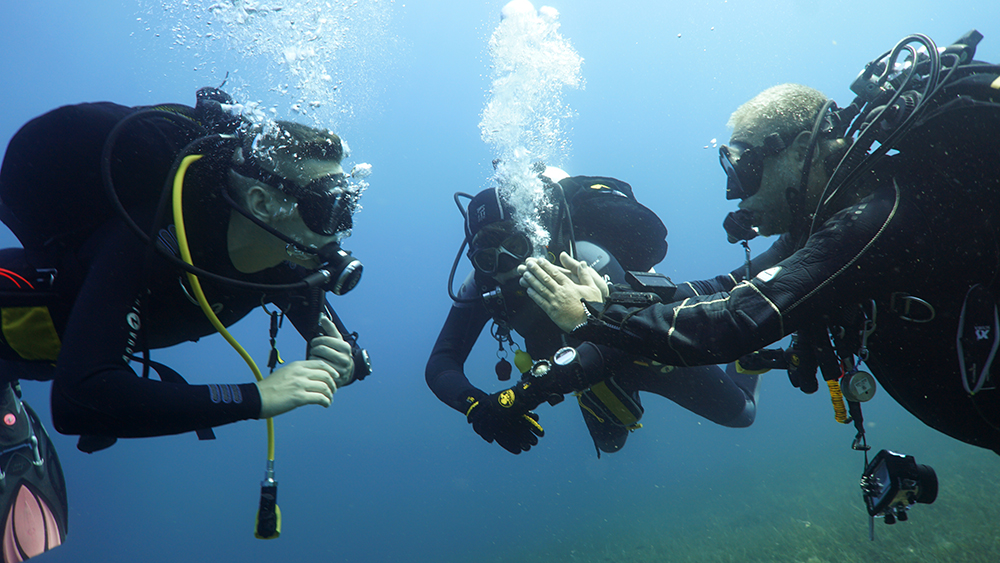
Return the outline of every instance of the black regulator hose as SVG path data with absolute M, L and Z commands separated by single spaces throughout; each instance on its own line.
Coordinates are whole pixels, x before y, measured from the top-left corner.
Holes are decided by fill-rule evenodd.
M 126 224 L 143 242 L 152 246 L 162 256 L 174 265 L 189 273 L 220 283 L 252 290 L 277 293 L 308 289 L 312 284 L 306 281 L 297 282 L 289 284 L 262 284 L 226 277 L 187 263 L 177 257 L 168 249 L 154 242 L 152 236 L 141 228 L 129 214 L 118 197 L 112 176 L 111 167 L 113 152 L 118 138 L 125 127 L 142 118 L 159 117 L 172 122 L 194 134 L 202 135 L 184 147 L 177 156 L 166 179 L 158 214 L 164 205 L 164 200 L 169 202 L 173 181 L 185 157 L 199 153 L 206 147 L 228 142 L 235 139 L 233 135 L 219 134 L 210 134 L 202 127 L 190 118 L 174 112 L 153 109 L 136 112 L 123 119 L 113 128 L 104 144 L 101 160 L 102 179 L 106 194 L 116 212 Z M 312 283 L 318 283 L 323 278 L 316 278 Z M 152 229 L 157 228 L 154 222 Z
M 472 298 L 463 298 L 458 296 L 454 293 L 453 286 L 454 279 L 461 257 L 467 246 L 471 242 L 467 235 L 463 240 L 462 244 L 455 258 L 449 274 L 448 283 L 448 293 L 453 302 L 462 304 L 473 303 L 481 299 L 479 295 Z M 472 200 L 473 196 L 467 193 L 461 192 L 454 192 L 453 197 L 455 203 L 463 217 L 463 224 L 468 226 L 468 213 L 466 209 L 458 199 L 462 197 Z
M 865 171 L 870 169 L 894 147 L 901 137 L 908 133 L 916 119 L 926 108 L 930 99 L 949 81 L 961 60 L 958 56 L 954 56 L 956 64 L 948 68 L 948 72 L 942 80 L 941 56 L 934 41 L 922 34 L 914 34 L 904 38 L 896 44 L 894 48 L 868 64 L 866 73 L 870 76 L 882 68 L 876 83 L 877 87 L 892 93 L 888 100 L 877 107 L 872 107 L 881 96 L 874 97 L 860 96 L 866 109 L 851 126 L 850 131 L 861 125 L 856 138 L 832 174 L 822 195 L 814 215 L 810 232 L 814 231 L 826 218 L 826 209 L 840 209 L 833 203 L 840 197 L 845 197 L 845 187 L 854 183 Z M 922 78 L 925 82 L 921 93 L 908 113 L 887 137 L 879 139 L 883 132 L 880 127 L 889 110 L 905 93 L 917 91 L 912 85 L 915 78 Z M 898 58 L 906 50 L 913 62 L 900 76 L 890 79 Z M 908 44 L 918 42 L 925 48 L 927 60 L 920 60 L 921 53 Z M 877 140 L 880 146 L 868 152 Z M 926 73 L 919 71 L 923 66 L 927 69 Z

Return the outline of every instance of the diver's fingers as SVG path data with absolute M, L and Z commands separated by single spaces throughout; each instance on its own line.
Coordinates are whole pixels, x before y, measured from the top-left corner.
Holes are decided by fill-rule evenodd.
M 327 336 L 342 340 L 343 338 L 337 327 L 330 318 L 325 315 L 320 315 L 320 327 Z
M 547 260 L 537 260 L 535 261 L 552 280 L 552 281 L 558 285 L 564 285 L 567 283 L 573 283 L 569 276 L 572 272 L 565 268 L 553 264 Z
M 564 251 L 559 254 L 560 262 L 567 272 L 574 272 L 578 271 L 581 264 L 586 265 L 586 262 L 576 260 Z
M 590 286 L 599 290 L 605 297 L 608 292 L 607 284 L 604 278 L 592 267 L 585 263 L 580 263 L 577 273 L 581 284 Z
M 566 276 L 558 272 L 548 261 L 544 260 L 529 259 L 526 263 L 528 268 L 522 279 L 527 279 L 529 283 L 533 282 L 538 285 L 532 285 L 536 290 L 540 291 L 544 289 L 550 291 L 554 291 L 561 285 L 563 285 L 562 280 L 569 281 Z
M 553 309 L 549 299 L 547 299 L 534 288 L 529 286 L 526 290 L 527 295 L 538 305 L 540 309 L 548 315 Z
M 333 395 L 337 389 L 335 378 L 337 374 L 335 369 L 322 360 L 305 360 L 290 363 L 257 383 L 261 402 L 260 418 L 271 418 L 305 405 L 316 404 L 327 407 L 331 404 Z
M 332 357 L 329 353 L 325 353 L 324 349 L 328 349 L 339 354 L 347 355 L 351 355 L 351 345 L 345 341 L 331 336 L 317 336 L 310 341 L 310 355 L 316 355 L 326 357 Z
M 558 286 L 545 273 L 534 267 L 531 267 L 522 274 L 519 284 L 527 289 L 529 295 L 535 295 L 543 299 L 551 299 L 554 293 L 554 289 Z
M 591 275 L 592 268 L 584 261 L 577 261 L 565 252 L 560 253 L 560 260 L 564 267 L 568 269 L 572 274 L 571 280 L 578 284 L 585 285 L 593 285 L 593 279 Z
M 565 252 L 560 253 L 560 260 L 564 267 L 571 271 L 576 278 L 576 282 L 583 285 L 597 286 L 606 285 L 602 276 L 592 267 L 586 261 L 574 259 Z
M 345 341 L 334 323 L 326 315 L 320 315 L 320 327 L 324 333 L 313 338 L 310 342 L 310 355 L 315 355 L 324 357 L 324 359 L 330 359 L 330 355 L 318 353 L 321 348 L 325 347 L 330 348 L 339 353 L 349 355 L 351 354 L 351 345 Z
M 558 271 L 560 271 L 567 275 L 571 274 L 570 270 L 552 264 L 546 260 L 539 259 L 533 258 L 528 258 L 525 263 L 519 265 L 516 270 L 518 274 L 522 274 L 528 270 L 528 264 L 537 261 L 544 262 L 550 266 Z
M 310 360 L 321 361 L 333 368 L 337 375 L 333 376 L 335 381 L 338 385 L 344 385 L 348 383 L 353 375 L 354 367 L 354 361 L 349 352 L 342 352 L 326 347 L 322 346 L 311 349 Z
M 318 337 L 313 339 L 310 351 L 309 359 L 316 358 L 331 362 L 348 361 L 351 357 L 351 349 L 350 345 L 341 340 L 336 340 L 331 337 Z
M 299 382 L 299 386 L 304 392 L 318 394 L 331 400 L 338 387 L 335 380 L 339 375 L 336 370 L 327 362 L 320 360 L 307 360 L 303 362 L 303 368 Z
M 312 339 L 309 358 L 321 360 L 329 364 L 336 372 L 335 380 L 338 385 L 346 385 L 352 380 L 355 367 L 351 344 L 340 338 L 339 332 L 333 326 L 333 333 L 337 336 L 320 336 Z

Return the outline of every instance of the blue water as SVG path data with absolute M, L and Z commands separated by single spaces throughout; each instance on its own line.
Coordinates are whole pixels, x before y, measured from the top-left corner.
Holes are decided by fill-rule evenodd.
M 68 543 L 38 560 L 54 562 L 299 561 L 371 562 L 544 561 L 872 561 L 857 485 L 863 458 L 848 448 L 854 429 L 835 424 L 827 397 L 801 395 L 780 371 L 765 375 L 757 422 L 748 429 L 720 428 L 658 397 L 647 397 L 644 424 L 622 452 L 597 459 L 578 412 L 570 403 L 539 409 L 546 434 L 537 448 L 517 457 L 479 439 L 460 415 L 438 402 L 423 382 L 424 363 L 450 304 L 444 285 L 463 230 L 451 193 L 486 188 L 494 155 L 477 128 L 490 85 L 486 42 L 498 22 L 502 1 L 379 2 L 380 19 L 364 32 L 376 42 L 330 63 L 344 90 L 319 113 L 350 107 L 329 117 L 351 145 L 354 160 L 375 165 L 349 247 L 366 265 L 362 284 L 333 304 L 373 357 L 374 376 L 339 392 L 331 409 L 303 408 L 276 419 L 282 538 L 263 542 L 251 536 L 265 454 L 264 422 L 250 421 L 219 428 L 215 442 L 198 442 L 193 435 L 121 441 L 109 450 L 88 456 L 76 451 L 74 437 L 53 436 L 67 476 L 71 507 Z M 669 229 L 670 252 L 658 269 L 677 280 L 710 277 L 739 265 L 743 249 L 726 243 L 720 221 L 734 206 L 723 198 L 724 179 L 712 141 L 726 142 L 728 116 L 738 105 L 772 84 L 798 82 L 818 88 L 844 105 L 852 99 L 847 87 L 864 65 L 908 34 L 920 31 L 946 44 L 975 26 L 986 36 L 976 58 L 1000 62 L 1000 3 L 980 0 L 954 5 L 925 1 L 896 4 L 869 2 L 623 0 L 615 2 L 558 1 L 560 32 L 583 58 L 584 87 L 563 92 L 574 113 L 565 132 L 573 147 L 560 165 L 572 174 L 609 175 L 631 182 L 638 199 L 660 214 Z M 263 72 L 261 59 L 218 50 L 222 42 L 187 34 L 180 44 L 171 28 L 196 21 L 198 9 L 172 2 L 154 7 L 129 1 L 53 2 L 7 2 L 0 17 L 1 145 L 28 119 L 62 104 L 106 99 L 129 105 L 194 101 L 195 88 L 220 84 L 227 70 L 249 99 L 276 99 L 277 116 L 296 118 L 273 84 L 240 78 Z M 990 509 L 997 501 L 995 455 L 947 439 L 924 427 L 882 393 L 864 407 L 872 443 L 911 454 L 937 468 L 943 491 L 934 505 L 916 507 L 909 522 L 877 529 L 886 561 L 991 560 L 974 548 L 955 548 L 957 529 L 981 526 L 980 540 L 996 544 Z M 155 354 L 194 382 L 236 382 L 253 377 L 220 337 Z M 267 318 L 260 312 L 239 323 L 233 333 L 263 362 L 267 353 Z M 473 382 L 493 390 L 494 341 L 484 337 L 467 365 Z M 25 396 L 48 422 L 48 383 L 25 383 Z M 303 345 L 287 331 L 281 342 L 286 358 L 297 359 Z M 832 552 L 821 540 L 835 533 L 843 551 Z M 239 28 L 215 27 L 214 38 L 223 39 Z M 4 229 L 0 245 L 17 245 Z

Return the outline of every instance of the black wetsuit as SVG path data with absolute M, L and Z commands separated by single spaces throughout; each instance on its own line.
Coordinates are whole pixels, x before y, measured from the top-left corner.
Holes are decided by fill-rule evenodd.
M 128 361 L 145 350 L 167 347 L 216 332 L 193 299 L 182 271 L 141 240 L 112 209 L 104 191 L 99 168 L 104 139 L 118 121 L 136 110 L 110 103 L 66 106 L 28 122 L 13 138 L 6 153 L 0 179 L 4 219 L 24 245 L 24 249 L 5 249 L 0 267 L 56 268 L 52 299 L 47 304 L 62 344 L 53 373 L 48 362 L 19 363 L 9 350 L 3 350 L 2 378 L 54 379 L 51 408 L 56 429 L 63 433 L 118 437 L 138 437 L 179 433 L 259 417 L 261 402 L 255 383 L 196 385 L 138 377 Z M 171 122 L 151 117 L 128 126 L 116 145 L 112 170 L 115 186 L 130 216 L 148 233 L 154 222 L 159 196 L 175 156 L 192 138 L 189 132 Z M 228 168 L 206 158 L 191 167 L 185 186 L 185 222 L 195 264 L 227 277 L 262 283 L 295 283 L 309 273 L 288 263 L 253 274 L 239 273 L 229 260 L 226 241 L 230 210 L 217 196 Z M 223 324 L 229 327 L 264 302 L 278 302 L 297 326 L 306 326 L 304 296 L 272 295 L 201 279 L 205 294 Z M 155 231 L 168 247 L 176 247 L 169 213 Z M 241 366 L 234 366 L 230 380 L 250 374 Z
M 874 302 L 876 328 L 867 341 L 869 369 L 892 397 L 929 426 L 968 443 L 1000 452 L 1000 391 L 985 389 L 996 385 L 997 367 L 985 388 L 972 397 L 964 390 L 957 357 L 956 334 L 964 298 L 972 284 L 984 284 L 996 297 L 999 258 L 997 228 L 1000 223 L 1000 196 L 996 175 L 962 182 L 929 164 L 928 168 L 892 166 L 891 162 L 868 176 L 862 193 L 870 194 L 831 216 L 800 246 L 785 234 L 767 252 L 753 261 L 752 280 L 739 282 L 743 270 L 693 285 L 701 295 L 680 302 L 641 309 L 590 304 L 591 320 L 572 335 L 672 364 L 697 365 L 731 361 L 773 343 L 792 332 L 818 323 L 836 325 L 862 308 L 870 315 Z
M 716 365 L 679 368 L 651 363 L 641 357 L 634 362 L 625 362 L 614 374 L 616 383 L 638 402 L 637 391 L 647 391 L 666 397 L 683 407 L 716 423 L 732 427 L 748 427 L 755 418 L 756 378 L 724 371 Z M 464 365 L 483 328 L 494 319 L 481 298 L 469 303 L 454 303 L 431 353 L 425 372 L 427 384 L 441 401 L 464 414 L 470 408 L 466 398 L 486 395 L 471 383 L 465 374 Z M 506 287 L 508 321 L 511 328 L 524 338 L 526 351 L 535 359 L 549 358 L 561 346 L 575 346 L 582 341 L 565 336 L 524 293 L 511 297 L 517 292 Z M 584 418 L 599 449 L 608 452 L 619 450 L 627 437 L 627 430 L 601 424 L 584 409 Z M 476 295 L 464 285 L 460 295 Z M 465 285 L 476 283 L 470 279 Z

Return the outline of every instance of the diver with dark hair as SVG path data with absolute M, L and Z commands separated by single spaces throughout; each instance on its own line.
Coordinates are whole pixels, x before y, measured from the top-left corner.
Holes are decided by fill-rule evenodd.
M 239 107 L 226 93 L 209 87 L 198 91 L 196 107 L 169 105 L 131 108 L 108 102 L 64 106 L 27 122 L 10 141 L 0 171 L 0 217 L 24 246 L 0 251 L 0 306 L 4 318 L 0 355 L 4 421 L 18 432 L 1 433 L 0 515 L 7 520 L 4 549 L 23 560 L 61 543 L 66 533 L 65 489 L 58 460 L 37 417 L 19 399 L 19 380 L 52 380 L 51 404 L 54 426 L 60 433 L 81 435 L 78 448 L 89 453 L 112 445 L 116 440 L 196 431 L 201 439 L 211 438 L 212 427 L 249 419 L 267 419 L 271 438 L 258 537 L 276 537 L 281 525 L 274 502 L 272 417 L 306 405 L 330 406 L 335 390 L 370 374 L 366 355 L 323 297 L 328 290 L 343 295 L 357 283 L 362 265 L 339 245 L 351 233 L 352 217 L 364 185 L 343 172 L 344 143 L 334 133 L 290 122 L 253 123 L 239 114 Z M 219 331 L 226 336 L 258 376 L 258 382 L 188 385 L 179 374 L 149 358 L 149 351 L 195 340 Z M 225 329 L 259 306 L 271 314 L 271 370 L 266 378 Z M 273 340 L 285 315 L 307 341 L 307 358 L 282 365 Z M 17 455 L 39 469 L 23 472 L 23 478 L 12 472 Z M 40 508 L 29 510 L 13 500 L 22 488 Z
M 666 230 L 653 212 L 636 202 L 629 184 L 612 178 L 571 176 L 556 168 L 537 167 L 555 210 L 540 218 L 552 237 L 546 249 L 537 249 L 514 220 L 515 210 L 500 190 L 492 187 L 474 196 L 455 194 L 471 198 L 467 210 L 459 205 L 465 216 L 467 255 L 474 268 L 453 298 L 454 302 L 425 367 L 427 384 L 440 400 L 462 414 L 483 439 L 516 454 L 529 450 L 544 433 L 534 409 L 540 402 L 559 403 L 565 394 L 574 393 L 598 453 L 620 451 L 630 432 L 641 427 L 640 391 L 658 394 L 718 424 L 731 427 L 747 427 L 755 420 L 758 377 L 709 366 L 677 368 L 636 356 L 620 354 L 567 336 L 549 321 L 518 284 L 517 268 L 530 256 L 545 255 L 551 260 L 568 251 L 592 266 L 595 283 L 626 283 L 627 270 L 648 271 L 666 255 Z M 469 381 L 464 364 L 486 324 L 499 346 L 496 374 L 502 382 L 510 379 L 509 349 L 514 351 L 514 362 L 522 379 L 513 387 L 490 393 Z M 524 338 L 524 350 L 513 340 L 512 331 Z M 449 284 L 450 293 L 460 255 L 459 251 Z
M 773 234 L 782 235 L 767 252 L 727 275 L 695 284 L 701 295 L 667 304 L 626 303 L 577 298 L 588 290 L 542 260 L 530 261 L 522 270 L 529 295 L 568 336 L 592 341 L 675 365 L 700 365 L 737 360 L 755 363 L 754 352 L 795 332 L 794 361 L 786 363 L 792 383 L 806 392 L 815 392 L 817 362 L 835 401 L 843 391 L 852 416 L 837 416 L 841 423 L 853 419 L 858 432 L 855 449 L 866 449 L 859 405 L 875 391 L 870 379 L 852 401 L 849 382 L 865 364 L 887 393 L 925 424 L 958 440 L 1000 453 L 1000 363 L 995 360 L 1000 341 L 1000 244 L 1000 180 L 995 132 L 1000 122 L 1000 66 L 973 60 L 981 34 L 974 30 L 943 49 L 924 35 L 911 35 L 865 67 L 852 86 L 857 99 L 843 109 L 814 89 L 789 83 L 768 89 L 741 106 L 731 117 L 732 137 L 719 156 L 727 177 L 727 198 L 740 199 L 739 210 L 725 220 L 731 241 Z

